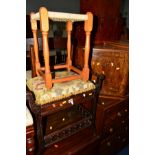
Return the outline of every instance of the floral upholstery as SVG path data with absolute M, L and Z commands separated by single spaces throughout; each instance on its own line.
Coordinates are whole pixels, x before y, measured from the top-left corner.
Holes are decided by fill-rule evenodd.
M 32 125 L 33 125 L 33 119 L 31 114 L 28 108 L 27 107 L 26 105 L 26 127 Z
M 84 81 L 80 79 L 76 80 L 66 81 L 68 82 L 54 83 L 54 84 L 52 88 L 50 90 L 46 89 L 44 81 L 42 77 L 40 76 L 32 78 L 27 78 L 27 85 L 30 90 L 34 92 L 36 100 L 36 104 L 44 104 L 61 99 L 68 97 L 72 95 L 74 95 L 85 92 L 91 90 L 95 89 L 95 85 L 90 81 Z M 55 78 L 62 77 L 70 76 L 75 74 L 77 73 L 65 71 L 60 71 L 62 72 L 55 72 Z

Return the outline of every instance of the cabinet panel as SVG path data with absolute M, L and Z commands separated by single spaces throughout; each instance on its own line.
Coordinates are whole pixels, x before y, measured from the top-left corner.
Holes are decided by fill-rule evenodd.
M 84 13 L 88 11 L 92 11 L 95 15 L 102 16 L 118 16 L 120 12 L 121 0 L 107 0 L 109 1 L 105 0 L 91 0 L 87 1 L 83 0 L 80 0 L 80 10 L 83 14 Z
M 105 78 L 104 83 L 100 92 L 101 95 L 118 96 L 123 96 L 127 94 L 128 94 L 129 71 L 128 44 L 129 43 L 118 43 L 118 44 L 115 42 L 104 42 L 103 44 L 95 45 L 92 49 L 92 60 L 89 62 L 93 71 L 99 73 L 103 73 L 105 74 Z M 83 67 L 84 57 L 84 49 L 83 47 L 79 47 L 76 52 L 75 55 L 75 65 L 80 65 L 78 66 Z
M 128 77 L 129 71 L 128 67 L 129 63 L 128 58 L 128 49 L 123 49 L 122 47 L 110 46 L 112 45 L 108 46 L 104 45 L 105 46 L 97 46 L 93 48 L 93 55 L 91 63 L 92 65 L 92 69 L 96 71 L 97 72 L 102 72 L 105 74 L 106 78 L 104 84 L 102 87 L 101 94 L 115 96 L 123 96 L 127 94 L 128 92 Z
M 80 3 L 80 12 L 83 13 L 90 11 L 93 13 L 94 17 L 94 25 L 92 33 L 93 43 L 95 44 L 102 41 L 109 41 L 120 40 L 123 26 L 122 24 L 123 20 L 120 15 L 120 12 L 122 0 L 88 0 L 90 1 L 81 0 Z M 81 39 L 77 37 L 79 42 L 81 43 L 80 40 Z

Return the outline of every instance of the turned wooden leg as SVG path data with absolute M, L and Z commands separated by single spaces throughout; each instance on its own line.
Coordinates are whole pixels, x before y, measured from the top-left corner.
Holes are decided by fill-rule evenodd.
M 38 53 L 38 44 L 37 29 L 37 21 L 33 19 L 30 18 L 32 32 L 33 34 L 34 47 L 35 59 L 35 67 L 36 69 L 35 70 L 37 75 L 39 75 L 38 71 L 40 68 L 40 63 Z M 33 11 L 30 15 L 30 16 L 34 15 Z
M 40 15 L 40 26 L 42 34 L 43 44 L 43 51 L 45 66 L 45 84 L 48 89 L 51 89 L 52 87 L 52 78 L 50 70 L 50 66 L 49 53 L 48 36 L 49 26 L 48 16 L 48 12 L 46 8 L 42 7 L 41 7 L 39 11 Z
M 68 37 L 67 42 L 67 56 L 68 54 L 67 59 L 67 63 L 66 61 L 67 64 L 67 68 L 69 72 L 70 70 L 71 65 L 72 67 L 71 54 L 71 35 L 72 27 L 72 23 L 73 22 L 69 21 L 66 23 L 67 35 L 67 39 Z
M 85 21 L 84 28 L 86 35 L 85 47 L 84 60 L 84 67 L 82 71 L 82 79 L 86 81 L 89 79 L 89 68 L 88 64 L 90 49 L 90 34 L 92 30 L 93 22 L 93 17 L 92 13 L 88 12 L 87 14 L 88 16 L 88 20 Z

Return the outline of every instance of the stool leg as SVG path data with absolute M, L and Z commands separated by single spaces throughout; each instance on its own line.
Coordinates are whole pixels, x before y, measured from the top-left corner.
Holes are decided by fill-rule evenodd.
M 71 53 L 71 36 L 72 26 L 72 22 L 70 21 L 69 20 L 66 24 L 67 36 L 68 40 L 67 38 L 67 66 L 69 72 L 70 70 L 71 65 L 72 67 Z
M 85 46 L 84 59 L 84 66 L 82 72 L 82 79 L 86 81 L 89 79 L 89 68 L 88 64 L 90 49 L 90 35 L 92 30 L 93 24 L 93 17 L 92 13 L 88 12 L 87 14 L 88 16 L 88 20 L 85 21 L 84 28 L 86 36 L 85 42 Z

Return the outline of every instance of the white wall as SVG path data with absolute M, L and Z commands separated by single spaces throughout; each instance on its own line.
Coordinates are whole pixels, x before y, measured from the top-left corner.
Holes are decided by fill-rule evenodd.
M 41 6 L 45 6 L 48 10 L 53 11 L 69 12 L 74 13 L 79 13 L 80 11 L 80 0 L 26 0 L 26 14 L 30 14 L 31 11 L 38 12 L 38 11 Z

